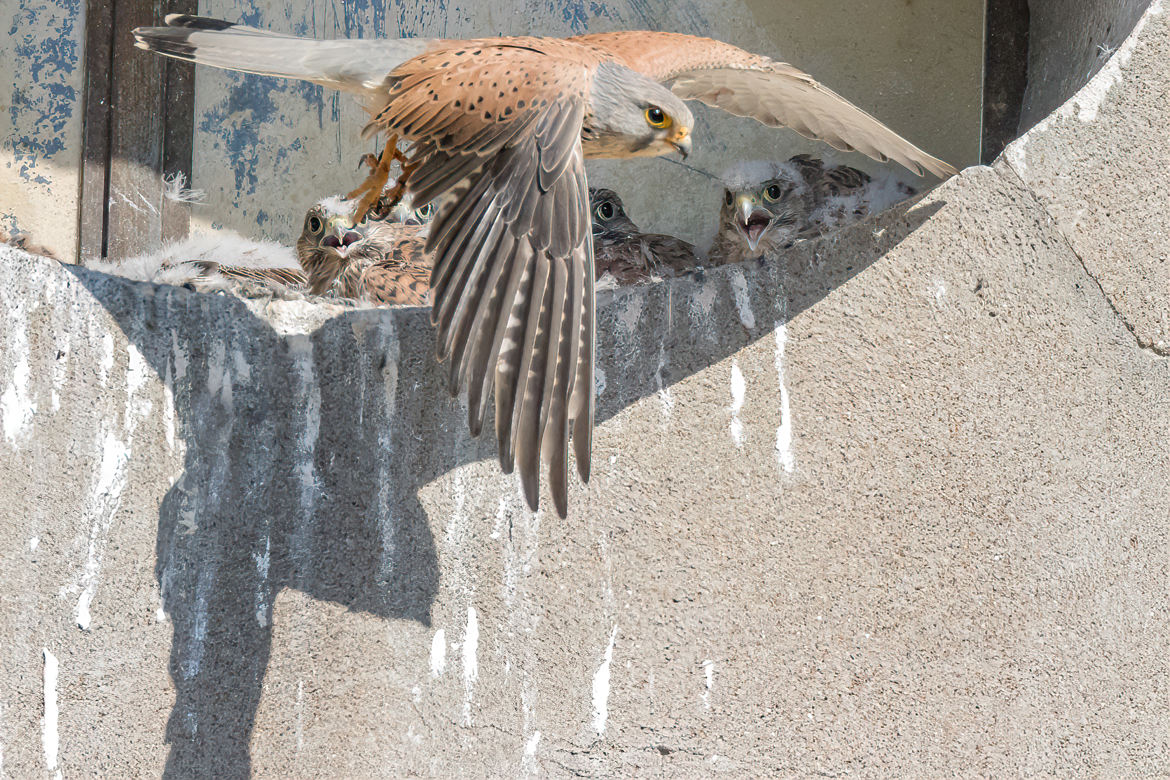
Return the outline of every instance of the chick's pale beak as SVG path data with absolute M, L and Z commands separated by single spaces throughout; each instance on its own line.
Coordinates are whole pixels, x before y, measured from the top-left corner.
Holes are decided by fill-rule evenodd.
M 748 243 L 750 250 L 754 252 L 771 222 L 771 216 L 768 211 L 757 204 L 750 195 L 740 195 L 735 199 L 736 226 L 744 236 Z
M 321 242 L 322 246 L 334 248 L 340 255 L 345 256 L 351 247 L 361 240 L 361 234 L 353 229 L 348 219 L 344 217 L 335 217 L 327 221 L 327 234 Z
M 668 142 L 679 152 L 683 159 L 687 158 L 692 148 L 692 142 L 689 129 L 685 127 L 680 127 L 673 135 L 668 138 Z

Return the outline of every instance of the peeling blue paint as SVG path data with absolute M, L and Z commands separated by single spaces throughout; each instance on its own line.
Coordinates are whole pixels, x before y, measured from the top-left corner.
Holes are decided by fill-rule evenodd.
M 15 81 L 8 109 L 13 133 L 3 141 L 12 148 L 19 176 L 27 182 L 48 185 L 49 181 L 38 169 L 39 165 L 65 150 L 65 134 L 78 102 L 78 92 L 71 83 L 80 64 L 80 34 L 78 23 L 82 17 L 82 0 L 19 0 L 11 19 L 7 45 L 0 45 L 0 55 L 8 57 L 13 65 Z M 44 30 L 51 30 L 52 34 L 44 35 Z
M 562 10 L 562 17 L 565 23 L 568 24 L 574 33 L 583 33 L 587 31 L 587 27 L 590 16 L 586 6 L 587 6 L 586 0 L 565 0 Z
M 275 123 L 290 124 L 273 99 L 273 93 L 290 93 L 299 96 L 308 110 L 322 107 L 322 91 L 320 87 L 304 82 L 292 82 L 274 77 L 232 73 L 227 77 L 232 81 L 224 98 L 205 110 L 199 122 L 199 130 L 216 138 L 228 152 L 235 183 L 236 194 L 234 201 L 238 206 L 240 196 L 256 195 L 258 181 L 255 171 L 260 164 L 270 168 L 287 160 L 290 152 L 303 147 L 299 141 L 290 148 L 279 148 L 273 154 L 267 151 L 264 139 L 269 133 L 268 127 Z

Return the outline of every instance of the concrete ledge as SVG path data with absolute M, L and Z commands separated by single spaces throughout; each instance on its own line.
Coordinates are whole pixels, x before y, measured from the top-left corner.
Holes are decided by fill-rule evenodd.
M 469 440 L 460 401 L 444 397 L 423 310 L 351 311 L 300 302 L 255 303 L 140 284 L 0 249 L 0 473 L 2 605 L 0 744 L 6 774 L 216 776 L 592 775 L 1157 775 L 1170 773 L 1166 695 L 1170 362 L 1136 340 L 1128 308 L 1111 298 L 1047 192 L 1002 163 L 966 171 L 914 205 L 799 248 L 781 258 L 616 294 L 601 303 L 599 418 L 592 483 L 573 487 L 570 521 L 530 513 L 494 462 L 494 442 Z M 1148 16 L 1129 63 L 1170 36 L 1161 20 Z M 1115 109 L 1140 128 L 1158 107 L 1137 100 Z M 1025 140 L 1030 169 L 1045 158 L 1039 132 Z M 1145 207 L 1165 225 L 1166 200 Z M 1147 171 L 1164 189 L 1170 168 Z M 1129 70 L 1123 84 L 1156 77 Z

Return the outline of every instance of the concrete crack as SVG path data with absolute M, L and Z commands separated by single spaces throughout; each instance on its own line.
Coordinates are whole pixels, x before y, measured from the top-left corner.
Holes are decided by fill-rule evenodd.
M 1170 357 L 1170 347 L 1162 347 L 1155 343 L 1152 338 L 1146 339 L 1139 335 L 1136 328 L 1114 302 L 1103 286 L 1099 278 L 1090 269 L 1085 260 L 1075 247 L 1070 238 L 1062 229 L 1043 201 L 1021 176 L 1006 156 L 1001 158 L 1015 180 L 1032 198 L 1054 227 L 1056 233 L 1070 252 L 1077 260 L 1084 272 L 1095 285 L 1104 300 L 1116 318 L 1130 333 L 1139 349 L 1149 352 L 1156 356 L 1163 358 Z

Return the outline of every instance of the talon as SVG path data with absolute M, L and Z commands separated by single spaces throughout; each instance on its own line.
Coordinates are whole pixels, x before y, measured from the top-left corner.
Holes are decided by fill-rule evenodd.
M 381 159 L 381 155 L 376 155 L 372 153 L 366 153 L 361 156 L 358 163 L 358 169 L 365 165 L 372 171 L 370 172 L 376 171 Z
M 400 153 L 397 149 L 398 134 L 393 134 L 388 137 L 383 153 L 377 157 L 378 162 L 362 185 L 346 196 L 347 200 L 362 196 L 355 213 L 354 218 L 355 225 L 363 220 L 370 209 L 382 196 L 382 192 L 389 177 L 390 166 Z M 365 155 L 361 160 L 367 163 L 371 155 Z

